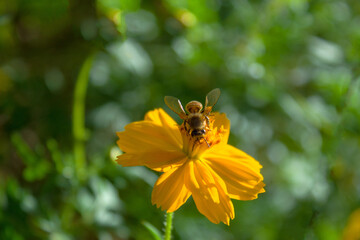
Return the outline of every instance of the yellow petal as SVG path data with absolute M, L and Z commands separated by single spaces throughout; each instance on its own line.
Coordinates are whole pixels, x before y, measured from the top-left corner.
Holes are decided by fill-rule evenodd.
M 117 156 L 117 163 L 124 167 L 135 166 L 146 166 L 151 169 L 156 171 L 165 172 L 172 168 L 176 168 L 180 166 L 185 162 L 187 158 L 186 158 L 185 154 L 179 151 L 167 151 L 155 150 L 151 151 L 132 153 L 127 153 Z
M 259 193 L 264 193 L 266 189 L 262 188 L 266 185 L 262 182 L 260 182 L 252 188 L 245 188 L 241 186 L 237 186 L 232 184 L 228 184 L 227 186 L 228 192 L 229 197 L 233 199 L 240 200 L 244 200 L 242 201 L 248 200 L 252 200 L 257 198 Z
M 195 192 L 199 192 L 205 198 L 210 198 L 215 202 L 219 202 L 219 197 L 217 189 L 215 186 L 215 181 L 213 177 L 209 171 L 199 160 L 189 160 L 186 164 L 185 169 L 186 167 L 185 176 L 185 184 L 190 191 L 194 193 Z
M 215 128 L 219 129 L 224 128 L 225 131 L 223 135 L 222 136 L 221 143 L 225 143 L 225 145 L 228 141 L 230 130 L 230 120 L 227 118 L 225 113 L 219 113 L 215 112 L 214 115 L 215 120 L 213 126 L 213 128 Z
M 185 183 L 187 187 L 190 191 L 198 191 L 200 188 L 200 186 L 195 175 L 194 165 L 194 161 L 190 160 L 184 166 L 186 170 L 185 173 Z
M 214 170 L 219 177 L 225 181 L 228 193 L 231 198 L 242 200 L 249 200 L 257 198 L 258 193 L 265 192 L 263 188 L 265 185 L 263 182 L 263 177 L 260 172 L 261 165 L 253 158 L 242 151 L 230 145 L 216 145 L 203 154 L 204 161 Z
M 157 181 L 154 186 L 152 194 L 152 204 L 156 205 L 157 207 L 161 207 L 162 210 L 166 210 L 168 212 L 172 212 L 176 211 L 179 207 L 185 203 L 191 194 L 189 190 L 186 187 L 184 183 L 184 167 L 178 167 L 180 168 L 170 170 L 162 174 Z
M 157 109 L 148 113 L 143 121 L 134 122 L 125 126 L 125 131 L 117 133 L 119 139 L 117 143 L 121 150 L 125 152 L 125 154 L 118 156 L 117 162 L 124 166 L 133 166 L 144 165 L 157 171 L 164 171 L 178 166 L 183 162 L 185 155 L 182 150 L 182 138 L 179 130 L 175 122 L 161 109 Z
M 178 138 L 172 138 L 166 128 L 162 127 L 151 122 L 145 121 L 140 121 L 131 123 L 125 126 L 125 131 L 117 133 L 119 139 L 117 143 L 121 149 L 125 152 L 130 152 L 147 151 L 155 149 L 161 149 L 165 151 L 174 150 L 180 150 L 182 145 L 181 140 L 181 136 L 178 129 L 170 130 L 172 135 L 178 135 Z
M 222 222 L 225 224 L 229 225 L 230 219 L 233 219 L 235 215 L 234 212 L 234 208 L 230 198 L 226 193 L 219 183 L 219 182 L 215 181 L 215 186 L 219 194 L 219 202 L 214 202 L 212 198 L 206 198 L 201 192 L 197 191 L 192 193 L 193 198 L 198 210 L 212 222 L 216 224 Z
M 182 139 L 180 138 L 179 127 L 177 123 L 161 108 L 159 108 L 152 111 L 149 111 L 145 116 L 145 121 L 151 121 L 151 122 L 164 128 L 164 130 L 172 140 L 173 141 L 177 142 L 182 145 Z
M 196 167 L 194 169 L 197 180 L 201 184 L 200 186 L 202 194 L 207 198 L 211 198 L 213 202 L 218 203 L 220 202 L 219 197 L 218 189 L 217 189 L 215 180 L 209 168 L 200 161 L 198 159 L 197 161 L 193 161 Z
M 192 194 L 196 205 L 200 213 L 206 216 L 211 222 L 216 223 L 223 222 L 228 225 L 230 220 L 234 218 L 234 211 L 232 203 L 228 195 L 227 194 L 226 185 L 221 178 L 218 177 L 215 172 L 200 160 L 190 160 L 184 165 L 186 166 L 185 175 L 185 184 Z
M 177 128 L 177 124 L 178 125 L 162 108 L 159 108 L 152 111 L 147 112 L 145 116 L 144 120 L 153 122 L 153 123 L 164 127 L 173 128 Z

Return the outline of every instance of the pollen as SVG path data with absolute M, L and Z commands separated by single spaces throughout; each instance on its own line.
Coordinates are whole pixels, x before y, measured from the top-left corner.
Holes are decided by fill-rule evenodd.
M 196 138 L 192 137 L 190 133 L 186 130 L 185 124 L 184 126 L 185 122 L 179 126 L 179 129 L 181 133 L 183 140 L 184 143 L 190 143 L 188 144 L 184 144 L 184 152 L 188 154 L 189 156 L 193 156 L 195 155 L 191 152 L 196 152 L 195 156 L 197 156 L 207 149 L 212 147 L 217 144 L 221 143 L 222 140 L 227 132 L 227 130 L 222 126 L 218 127 L 214 127 L 215 116 L 211 116 L 210 118 L 209 116 L 209 124 L 205 129 L 206 132 L 203 138 Z

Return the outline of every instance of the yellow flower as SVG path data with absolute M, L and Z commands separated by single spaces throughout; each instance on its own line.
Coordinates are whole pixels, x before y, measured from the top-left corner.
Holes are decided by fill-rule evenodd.
M 352 213 L 349 218 L 346 226 L 344 230 L 342 239 L 345 240 L 359 240 L 360 238 L 360 207 L 353 212 Z
M 155 171 L 164 172 L 156 182 L 152 194 L 152 203 L 169 212 L 174 212 L 192 196 L 199 212 L 206 216 L 211 222 L 216 223 L 222 222 L 228 225 L 230 220 L 234 218 L 234 209 L 231 199 L 244 200 L 256 199 L 259 193 L 265 192 L 264 188 L 263 177 L 260 172 L 261 165 L 253 158 L 237 148 L 227 144 L 230 127 L 230 122 L 224 114 L 215 113 L 210 116 L 210 125 L 206 135 L 206 141 L 195 142 L 184 129 L 183 124 L 179 126 L 163 109 L 156 109 L 147 113 L 144 121 L 133 122 L 125 127 L 125 131 L 116 133 L 120 139 L 116 143 L 125 153 L 117 157 L 117 162 L 123 166 L 136 166 L 143 165 Z

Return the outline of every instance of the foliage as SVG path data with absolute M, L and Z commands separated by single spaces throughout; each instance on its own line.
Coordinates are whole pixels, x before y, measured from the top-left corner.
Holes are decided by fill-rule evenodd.
M 174 215 L 174 239 L 337 239 L 342 236 L 348 217 L 360 204 L 360 147 L 360 33 L 359 22 L 360 2 L 353 0 L 342 1 L 330 0 L 299 1 L 177 0 L 145 1 L 137 0 L 52 0 L 11 0 L 0 3 L 0 239 L 154 239 L 156 229 L 162 229 L 164 214 L 151 205 L 150 196 L 157 174 L 141 167 L 123 168 L 116 165 L 113 160 L 120 150 L 116 146 L 116 131 L 121 131 L 127 123 L 142 119 L 146 111 L 160 107 L 167 110 L 163 100 L 164 95 L 173 95 L 185 102 L 193 99 L 202 100 L 210 89 L 220 87 L 222 94 L 215 109 L 226 113 L 232 123 L 230 142 L 262 162 L 267 192 L 252 202 L 235 202 L 236 218 L 229 227 L 221 224 L 214 225 L 196 211 L 191 199 Z

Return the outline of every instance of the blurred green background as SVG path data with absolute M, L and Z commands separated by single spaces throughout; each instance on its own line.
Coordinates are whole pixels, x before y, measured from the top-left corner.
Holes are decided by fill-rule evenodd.
M 0 5 L 0 240 L 45 239 L 60 240 L 83 239 L 154 239 L 147 228 L 150 224 L 161 231 L 165 214 L 151 204 L 151 191 L 158 174 L 143 167 L 123 168 L 114 163 L 115 156 L 121 152 L 116 145 L 116 131 L 122 131 L 125 125 L 133 121 L 141 120 L 147 111 L 161 107 L 178 119 L 164 104 L 163 97 L 169 95 L 179 97 L 184 103 L 194 99 L 203 101 L 207 92 L 216 87 L 221 88 L 222 94 L 214 110 L 226 113 L 231 121 L 230 143 L 255 157 L 262 165 L 267 191 L 256 200 L 247 202 L 234 201 L 236 216 L 229 226 L 213 224 L 198 212 L 191 199 L 175 213 L 173 239 L 226 239 L 341 239 L 350 214 L 360 206 L 360 4 L 357 0 L 340 1 L 330 0 L 299 0 L 250 1 L 244 0 L 161 0 L 157 1 L 125 0 L 4 0 Z

